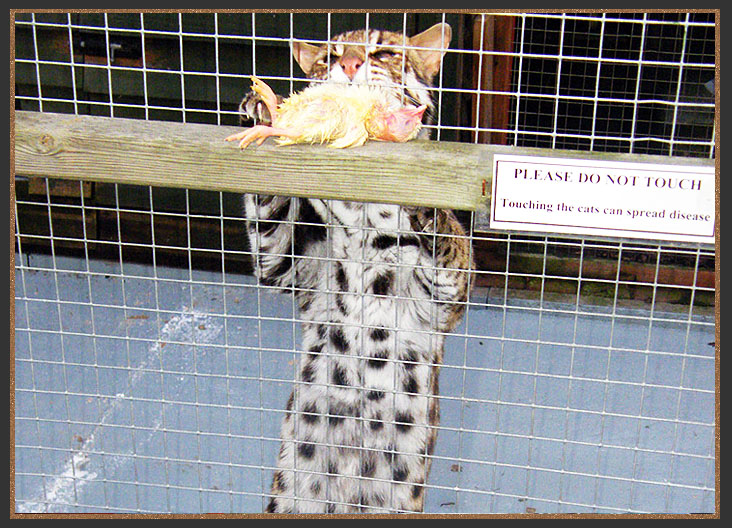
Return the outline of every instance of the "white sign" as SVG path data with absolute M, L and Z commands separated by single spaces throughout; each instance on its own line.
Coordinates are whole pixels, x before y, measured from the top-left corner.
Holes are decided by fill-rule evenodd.
M 576 234 L 709 243 L 715 243 L 715 167 L 707 167 L 557 158 L 495 154 L 494 161 L 490 223 L 490 228 L 551 233 Z

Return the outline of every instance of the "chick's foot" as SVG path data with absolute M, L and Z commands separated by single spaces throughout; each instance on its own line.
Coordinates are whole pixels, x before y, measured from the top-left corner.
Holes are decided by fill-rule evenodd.
M 253 127 L 232 135 L 226 138 L 226 141 L 240 141 L 239 146 L 242 150 L 245 148 L 251 143 L 256 141 L 257 145 L 261 145 L 269 136 L 292 137 L 297 137 L 297 133 L 288 129 L 279 128 L 263 125 L 257 125 Z

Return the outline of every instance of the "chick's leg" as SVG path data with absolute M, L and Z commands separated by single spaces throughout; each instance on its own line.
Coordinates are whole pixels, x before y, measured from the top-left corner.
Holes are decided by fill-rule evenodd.
M 261 145 L 268 137 L 273 136 L 297 138 L 301 133 L 293 129 L 280 128 L 263 125 L 257 125 L 253 127 L 227 137 L 225 141 L 240 141 L 239 146 L 243 149 L 247 147 L 250 143 L 256 141 L 257 145 Z

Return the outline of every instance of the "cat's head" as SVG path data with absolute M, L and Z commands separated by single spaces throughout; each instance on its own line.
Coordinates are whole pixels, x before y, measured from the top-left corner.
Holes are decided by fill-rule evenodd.
M 451 40 L 451 27 L 447 24 L 439 23 L 412 37 L 405 37 L 402 33 L 375 29 L 349 31 L 336 36 L 328 42 L 318 46 L 296 40 L 293 44 L 294 58 L 309 78 L 333 82 L 378 85 L 392 88 L 397 104 L 428 105 L 428 116 L 434 106 L 429 91 L 434 77 L 439 71 L 442 59 Z

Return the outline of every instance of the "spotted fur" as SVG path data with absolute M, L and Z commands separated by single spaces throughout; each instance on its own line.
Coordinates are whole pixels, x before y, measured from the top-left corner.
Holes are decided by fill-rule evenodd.
M 295 293 L 298 303 L 303 337 L 297 378 L 282 426 L 282 441 L 267 511 L 285 513 L 415 512 L 423 509 L 425 488 L 439 423 L 438 374 L 443 355 L 444 333 L 452 330 L 461 318 L 467 296 L 469 270 L 471 266 L 470 245 L 461 225 L 450 211 L 389 205 L 249 195 L 244 197 L 249 235 L 259 283 Z M 429 82 L 436 72 L 443 52 L 439 49 L 430 52 L 407 50 L 404 45 L 427 47 L 436 41 L 434 34 L 439 32 L 438 49 L 449 43 L 449 26 L 439 25 L 409 40 L 399 33 L 372 30 L 349 32 L 334 38 L 328 47 L 296 46 L 293 53 L 305 72 L 315 80 L 341 81 L 340 58 L 358 56 L 366 72 L 353 75 L 354 83 L 364 80 L 394 87 L 394 97 L 431 105 Z

